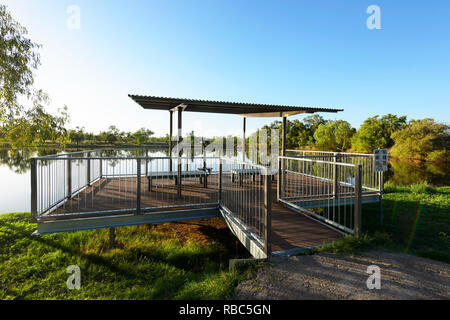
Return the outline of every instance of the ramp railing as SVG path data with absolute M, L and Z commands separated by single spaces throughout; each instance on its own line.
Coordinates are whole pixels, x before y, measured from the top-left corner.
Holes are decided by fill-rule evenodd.
M 311 150 L 287 150 L 287 155 L 291 157 L 298 157 L 317 160 L 361 165 L 362 169 L 362 185 L 365 191 L 371 191 L 378 193 L 383 191 L 383 172 L 375 172 L 374 159 L 374 155 L 372 154 L 355 153 L 337 152 L 317 151 Z
M 266 254 L 270 256 L 271 210 L 271 181 L 272 171 L 270 168 L 237 160 L 222 158 L 220 165 L 219 201 L 222 209 L 230 214 L 237 224 L 241 225 L 245 232 L 248 232 L 261 246 Z
M 362 179 L 362 165 L 339 162 L 318 160 L 310 158 L 290 157 L 279 157 L 279 174 L 277 195 L 279 201 L 307 215 L 348 233 L 357 234 L 361 231 L 361 203 L 363 194 Z
M 41 157 L 31 159 L 31 208 L 33 221 L 46 217 L 56 218 L 90 214 L 131 212 L 140 213 L 144 210 L 155 208 L 171 208 L 195 205 L 217 205 L 218 197 L 218 157 L 193 157 L 189 158 L 167 157 L 147 157 L 141 152 L 132 152 L 136 156 L 122 155 L 110 150 L 95 150 Z M 181 185 L 186 186 L 192 185 L 191 191 L 182 191 Z M 199 192 L 200 185 L 204 188 L 208 187 L 208 192 Z M 170 170 L 170 162 L 173 166 Z

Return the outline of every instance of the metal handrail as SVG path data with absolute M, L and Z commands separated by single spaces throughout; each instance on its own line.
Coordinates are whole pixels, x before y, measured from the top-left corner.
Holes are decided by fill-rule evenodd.
M 359 234 L 361 227 L 361 198 L 363 194 L 362 177 L 362 165 L 342 162 L 330 161 L 325 161 L 301 157 L 279 157 L 279 176 L 277 190 L 277 196 L 279 201 L 308 215 L 324 222 L 334 227 L 350 233 Z M 354 183 L 350 183 L 344 182 L 348 176 L 354 178 Z M 308 208 L 324 208 L 323 211 L 316 212 Z
M 302 150 L 288 149 L 287 152 L 299 152 L 318 153 L 329 154 L 343 156 L 349 155 L 350 156 L 354 155 L 359 156 L 366 156 L 371 157 L 375 156 L 373 154 L 363 153 L 357 153 L 339 152 L 322 151 L 314 150 Z
M 239 160 L 215 156 L 174 157 L 118 156 L 105 156 L 91 155 L 86 151 L 75 153 L 32 158 L 31 182 L 32 194 L 32 222 L 43 222 L 48 218 L 54 219 L 75 218 L 83 218 L 95 214 L 120 213 L 133 213 L 138 215 L 152 209 L 175 208 L 182 206 L 188 206 L 223 205 L 236 210 L 235 216 L 247 224 L 249 230 L 254 229 L 264 240 L 264 251 L 270 254 L 270 221 L 271 171 L 268 167 Z M 188 170 L 196 170 L 200 167 L 205 166 L 208 161 L 208 166 L 213 167 L 215 179 L 218 183 L 218 188 L 212 192 L 213 196 L 204 201 L 200 198 L 193 197 L 181 189 L 182 179 L 184 180 L 183 171 Z M 148 169 L 159 168 L 163 170 L 169 170 L 168 161 L 178 161 L 178 165 L 172 171 L 178 176 L 169 178 L 163 178 L 160 183 L 165 183 L 164 179 L 176 179 L 177 188 L 173 195 L 161 193 L 158 196 L 158 187 L 151 188 L 151 177 L 148 182 L 149 189 L 141 191 L 142 177 L 148 174 Z M 110 179 L 117 178 L 114 193 L 111 197 L 119 200 L 118 205 L 105 209 L 98 210 L 98 204 L 94 200 L 94 194 L 103 188 L 101 178 Z M 240 178 L 239 187 L 228 180 L 224 181 L 223 176 L 230 173 L 227 168 L 244 170 Z M 148 202 L 141 202 L 145 192 L 153 192 L 160 201 L 153 207 L 148 207 Z M 128 188 L 128 196 L 120 204 L 121 181 L 124 181 L 121 188 Z M 207 177 L 199 172 L 200 183 L 207 185 Z M 256 183 L 255 178 L 248 180 L 250 175 L 259 175 L 258 180 L 265 183 Z M 135 182 L 125 182 L 129 178 L 135 178 Z M 109 161 L 118 160 L 113 167 Z M 228 185 L 228 189 L 221 188 L 223 183 Z M 243 178 L 245 182 L 245 188 L 241 188 Z M 168 202 L 164 197 L 174 197 Z M 258 201 L 258 206 L 249 208 Z M 151 165 L 151 160 L 161 160 L 155 162 Z M 74 203 L 75 211 L 71 209 Z M 82 190 L 87 191 L 81 195 Z
M 326 164 L 336 164 L 336 162 L 327 161 L 311 159 L 309 158 L 296 157 L 280 156 L 279 159 L 294 160 L 298 160 L 300 159 L 309 162 L 319 163 Z M 345 166 L 354 167 L 354 164 L 343 163 L 339 163 L 339 165 Z

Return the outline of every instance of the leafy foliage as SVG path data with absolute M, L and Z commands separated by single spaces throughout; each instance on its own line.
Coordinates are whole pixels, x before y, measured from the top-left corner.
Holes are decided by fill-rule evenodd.
M 422 120 L 413 120 L 405 127 L 403 129 L 393 133 L 392 137 L 395 142 L 394 148 L 392 150 L 392 155 L 397 158 L 402 159 L 407 159 L 430 160 L 437 162 L 443 162 L 450 163 L 450 128 L 448 125 L 437 123 L 432 119 L 424 119 Z
M 27 30 L 12 18 L 5 5 L 0 5 L 0 120 L 13 117 L 20 109 L 17 102 L 18 95 L 24 95 L 28 96 L 32 94 L 31 87 L 34 81 L 33 76 L 33 70 L 37 68 L 40 63 L 40 57 L 37 50 L 40 46 L 27 38 Z
M 81 142 L 85 139 L 86 135 L 84 127 L 76 127 L 76 129 L 74 131 L 73 129 L 68 131 L 68 133 L 70 141 L 76 142 L 77 146 L 78 146 L 80 142 Z
M 406 116 L 399 117 L 391 114 L 388 114 L 379 118 L 379 115 L 367 118 L 352 139 L 352 148 L 358 151 L 371 153 L 374 149 L 383 148 L 389 148 L 393 146 L 394 142 L 391 136 L 394 132 L 403 128 L 406 124 Z
M 335 121 L 329 121 L 324 124 L 320 124 L 314 134 L 315 141 L 316 146 L 323 150 L 336 151 L 343 151 L 351 147 L 351 139 L 355 131 L 348 122 L 341 120 Z
M 0 141 L 8 141 L 12 148 L 20 148 L 31 147 L 38 143 L 48 140 L 57 141 L 64 145 L 67 139 L 65 125 L 69 118 L 66 107 L 61 108 L 56 116 L 46 112 L 44 106 L 50 102 L 48 96 L 40 90 L 35 90 L 32 86 L 34 81 L 33 72 L 41 62 L 37 49 L 41 46 L 31 41 L 27 36 L 27 30 L 12 18 L 5 5 L 0 5 Z M 27 109 L 18 103 L 18 98 L 22 96 L 31 99 L 32 107 Z
M 140 129 L 133 133 L 133 135 L 132 135 L 135 140 L 135 142 L 139 145 L 143 144 L 148 142 L 149 138 L 154 134 L 154 132 L 148 129 L 144 128 L 140 128 Z
M 44 104 L 48 104 L 48 97 L 42 91 L 38 91 L 33 98 L 33 107 L 25 112 L 20 116 L 15 117 L 3 122 L 0 128 L 0 132 L 2 132 L 2 139 L 8 141 L 13 149 L 21 149 L 29 147 L 33 147 L 48 140 L 52 141 L 56 141 L 63 145 L 67 142 L 68 138 L 65 125 L 69 118 L 68 112 L 66 106 L 59 110 L 57 115 L 52 115 L 45 112 Z

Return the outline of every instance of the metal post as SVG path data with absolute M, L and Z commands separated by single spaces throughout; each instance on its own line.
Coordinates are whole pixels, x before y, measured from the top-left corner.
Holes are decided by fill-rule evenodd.
M 178 159 L 178 165 L 177 184 L 178 182 L 177 189 L 177 194 L 178 198 L 181 198 L 181 189 L 182 181 L 181 174 L 182 166 L 181 159 L 182 153 L 181 155 L 182 150 L 180 149 L 180 145 L 182 141 L 182 109 L 180 106 L 178 109 L 178 142 L 177 146 L 178 154 L 177 153 Z
M 103 160 L 101 159 L 99 159 L 99 176 L 100 180 L 102 178 L 103 164 Z M 100 156 L 101 158 L 101 153 Z
M 146 153 L 145 166 L 145 176 L 148 177 L 148 149 L 146 149 Z
M 380 187 L 379 202 L 379 208 L 380 222 L 380 226 L 384 225 L 383 224 L 383 201 L 382 197 L 384 192 L 384 174 L 383 172 L 379 172 Z
M 70 155 L 68 155 L 69 159 L 67 159 L 67 198 L 70 199 L 72 198 L 72 162 L 70 158 Z
M 243 117 L 243 133 L 242 150 L 242 161 L 245 162 L 246 152 L 246 117 Z
M 33 223 L 37 223 L 37 160 L 33 157 L 31 160 L 31 222 Z
M 278 161 L 278 174 L 277 191 L 277 200 L 279 203 L 281 196 L 282 198 L 282 186 L 281 171 L 283 158 L 279 158 Z
M 223 180 L 222 176 L 223 172 L 223 165 L 221 160 L 218 161 L 220 161 L 219 166 L 219 189 L 218 198 L 219 204 L 222 200 L 222 184 Z
M 114 248 L 115 240 L 115 228 L 109 228 L 109 248 L 112 249 Z
M 264 195 L 265 195 L 264 200 L 264 209 L 265 213 L 264 220 L 264 251 L 269 258 L 271 254 L 271 179 L 268 173 L 268 170 L 266 170 L 265 178 Z
M 287 119 L 288 118 L 284 117 L 282 119 L 282 156 L 285 157 L 286 155 L 286 143 L 287 123 Z M 282 179 L 283 191 L 286 192 L 286 184 L 285 165 L 285 161 L 283 161 L 281 167 L 281 173 Z
M 91 183 L 90 175 L 91 177 L 91 160 L 89 159 L 90 157 L 90 152 L 88 152 L 87 155 L 87 165 L 86 172 L 87 186 L 89 186 L 91 185 L 90 181 Z
M 362 197 L 362 166 L 360 165 L 355 165 L 355 192 L 354 215 L 354 235 L 356 236 L 360 235 L 361 231 L 361 227 L 362 207 L 362 201 L 361 203 Z
M 283 157 L 286 156 L 286 143 L 287 125 L 287 117 L 284 116 L 282 119 L 282 155 Z
M 136 195 L 136 212 L 137 214 L 141 214 L 141 158 L 137 158 L 137 176 Z
M 332 194 L 334 199 L 336 199 L 338 197 L 339 189 L 339 174 L 338 167 L 337 163 L 341 161 L 340 160 L 339 153 L 334 153 L 333 160 L 334 164 L 333 165 L 333 185 L 332 190 L 333 194 Z
M 169 137 L 169 171 L 172 172 L 172 143 L 173 125 L 173 111 L 169 111 L 170 115 L 170 120 Z

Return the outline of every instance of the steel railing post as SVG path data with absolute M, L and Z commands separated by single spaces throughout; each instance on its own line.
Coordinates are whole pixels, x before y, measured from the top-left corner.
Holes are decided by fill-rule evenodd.
M 70 199 L 72 198 L 72 162 L 70 158 L 70 155 L 68 155 L 67 164 L 67 198 Z
M 181 186 L 182 182 L 181 179 L 182 166 L 181 159 L 179 156 L 178 160 L 177 173 L 177 194 L 178 198 L 181 198 Z
M 264 209 L 265 213 L 264 224 L 264 251 L 268 258 L 271 254 L 271 178 L 268 173 L 267 168 L 265 172 L 264 201 Z
M 37 171 L 37 161 L 34 157 L 31 160 L 31 222 L 33 223 L 37 223 Z
M 87 161 L 86 174 L 87 186 L 89 186 L 91 185 L 91 181 L 90 177 L 91 175 L 91 160 L 89 159 L 90 157 L 90 152 L 88 152 L 86 158 L 87 158 L 86 161 Z
M 222 178 L 223 170 L 223 165 L 221 160 L 220 158 L 219 167 L 219 189 L 218 198 L 219 204 L 222 200 L 222 188 L 223 176 Z
M 101 159 L 99 159 L 99 176 L 100 180 L 102 178 L 103 164 L 103 160 Z M 101 158 L 101 153 L 100 156 Z
M 333 206 L 335 209 L 338 204 L 339 190 L 339 171 L 338 162 L 340 162 L 340 160 L 339 153 L 333 153 L 333 181 L 332 190 Z
M 379 172 L 379 184 L 380 182 L 379 191 L 379 210 L 380 226 L 384 225 L 383 224 L 383 201 L 382 197 L 384 192 L 384 174 L 383 172 Z
M 282 186 L 281 171 L 283 158 L 279 157 L 278 162 L 278 173 L 277 190 L 277 199 L 278 203 L 279 201 L 282 196 Z
M 145 176 L 148 177 L 148 149 L 146 149 L 145 157 L 146 155 L 145 164 Z
M 360 165 L 355 165 L 355 191 L 354 214 L 354 232 L 355 236 L 360 235 L 361 231 L 362 206 L 362 166 Z
M 139 158 L 137 158 L 137 176 L 136 195 L 136 212 L 137 214 L 141 214 L 141 159 Z

